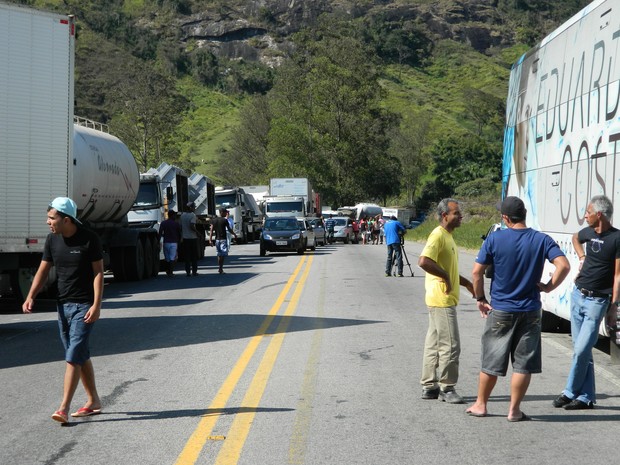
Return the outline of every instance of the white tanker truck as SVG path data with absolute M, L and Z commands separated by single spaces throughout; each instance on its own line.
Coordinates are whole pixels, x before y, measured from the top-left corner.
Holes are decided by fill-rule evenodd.
M 67 196 L 74 199 L 78 207 L 78 217 L 85 225 L 99 234 L 103 242 L 105 267 L 119 280 L 137 280 L 157 274 L 159 266 L 157 232 L 154 228 L 130 228 L 125 216 L 133 204 L 139 188 L 139 172 L 132 154 L 119 139 L 83 120 L 74 122 L 73 109 L 74 37 L 75 31 L 74 18 L 0 3 L 0 43 L 9 44 L 0 55 L 0 194 L 0 296 L 11 294 L 19 300 L 27 292 L 40 261 L 45 239 L 49 231 L 46 221 L 46 210 L 50 201 L 57 196 Z

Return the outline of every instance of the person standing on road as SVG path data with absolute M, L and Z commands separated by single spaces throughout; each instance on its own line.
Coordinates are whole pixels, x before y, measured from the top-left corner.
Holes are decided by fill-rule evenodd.
M 456 307 L 459 301 L 460 291 L 459 285 L 465 287 L 474 296 L 472 283 L 459 274 L 457 247 L 451 233 L 461 225 L 462 217 L 459 202 L 449 197 L 440 201 L 437 207 L 437 213 L 440 224 L 432 231 L 417 263 L 426 273 L 425 284 L 426 294 L 425 298 L 429 313 L 429 324 L 424 347 L 421 383 L 423 387 L 422 399 L 439 399 L 448 403 L 460 404 L 465 402 L 455 389 L 459 373 L 460 340 L 458 326 Z
M 487 415 L 487 403 L 499 376 L 506 376 L 509 361 L 512 360 L 511 395 L 507 421 L 516 422 L 530 419 L 520 407 L 531 380 L 531 374 L 542 372 L 541 337 L 541 305 L 540 292 L 550 292 L 559 286 L 571 269 L 568 261 L 555 241 L 547 235 L 526 226 L 526 209 L 520 198 L 509 196 L 501 203 L 500 210 L 506 229 L 495 231 L 486 238 L 478 254 L 473 270 L 473 282 L 478 308 L 482 317 L 486 319 L 482 340 L 481 361 L 477 401 L 465 411 L 472 416 L 483 417 Z M 494 278 L 492 283 L 489 303 L 485 296 L 484 283 L 485 269 L 491 264 L 494 268 Z M 547 259 L 556 267 L 548 284 L 540 282 Z
M 163 238 L 164 257 L 166 264 L 166 273 L 169 277 L 174 276 L 174 269 L 178 256 L 178 245 L 181 240 L 182 234 L 182 229 L 180 224 L 176 220 L 177 215 L 173 209 L 168 212 L 168 218 L 161 223 L 159 231 L 159 236 L 160 242 Z
M 398 221 L 396 217 L 392 216 L 390 220 L 384 225 L 384 229 L 387 247 L 387 259 L 385 273 L 386 277 L 392 276 L 391 275 L 393 260 L 396 260 L 397 268 L 399 277 L 403 277 L 403 268 L 402 249 L 401 238 L 406 234 L 406 230 L 402 224 Z
M 70 415 L 74 417 L 83 417 L 101 413 L 102 404 L 96 388 L 94 369 L 90 358 L 89 337 L 95 322 L 99 319 L 103 290 L 103 259 L 101 243 L 97 235 L 82 227 L 77 218 L 77 208 L 74 201 L 65 197 L 58 197 L 51 202 L 48 208 L 47 223 L 51 232 L 46 239 L 42 259 L 22 308 L 24 313 L 31 313 L 34 307 L 35 299 L 45 284 L 53 266 L 56 270 L 58 294 L 58 320 L 61 340 L 65 351 L 66 366 L 64 380 L 63 397 L 60 405 L 50 418 L 62 424 L 68 423 L 68 414 L 77 386 L 81 380 L 87 396 L 87 401 L 83 407 Z
M 231 227 L 227 217 L 228 212 L 225 208 L 221 208 L 219 217 L 214 218 L 211 224 L 209 241 L 211 245 L 214 245 L 213 240 L 214 231 L 216 236 L 215 244 L 217 253 L 218 265 L 218 271 L 220 274 L 224 273 L 223 268 L 225 257 L 228 256 L 229 248 L 229 242 L 227 236 L 227 232 L 230 232 L 236 240 L 237 236 Z
M 190 275 L 197 276 L 198 246 L 198 231 L 196 227 L 197 218 L 194 212 L 195 208 L 195 203 L 190 201 L 187 205 L 188 211 L 181 213 L 182 240 L 186 275 L 189 277 Z
M 327 232 L 327 236 L 328 238 L 327 242 L 330 243 L 334 242 L 334 237 L 335 227 L 336 221 L 334 220 L 332 215 L 330 214 L 328 219 L 325 222 L 325 228 Z
M 571 296 L 571 332 L 574 350 L 571 367 L 564 391 L 553 402 L 554 407 L 569 410 L 592 409 L 596 401 L 594 364 L 592 350 L 598 338 L 598 328 L 606 313 L 615 319 L 620 303 L 620 231 L 612 226 L 610 221 L 613 215 L 613 204 L 606 196 L 600 195 L 592 198 L 585 212 L 585 219 L 588 226 L 572 236 L 572 243 L 580 261 L 580 267 Z

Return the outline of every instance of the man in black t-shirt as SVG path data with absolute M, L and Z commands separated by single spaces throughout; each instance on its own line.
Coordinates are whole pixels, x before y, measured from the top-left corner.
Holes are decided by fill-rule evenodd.
M 63 424 L 67 423 L 70 406 L 78 384 L 81 379 L 88 398 L 86 404 L 70 415 L 77 418 L 101 413 L 101 400 L 96 389 L 94 370 L 89 351 L 89 336 L 95 321 L 99 320 L 103 289 L 103 267 L 102 248 L 98 235 L 82 227 L 77 218 L 77 206 L 70 198 L 60 197 L 53 200 L 48 207 L 47 222 L 51 232 L 46 239 L 42 260 L 22 308 L 25 313 L 31 313 L 34 306 L 34 300 L 45 284 L 52 266 L 56 269 L 58 293 L 58 319 L 61 339 L 65 350 L 66 370 L 64 378 L 63 398 L 59 408 L 52 414 L 52 419 Z
M 598 330 L 601 322 L 608 311 L 615 315 L 620 304 L 620 231 L 612 226 L 610 222 L 613 215 L 613 205 L 607 197 L 600 195 L 592 198 L 586 210 L 585 217 L 588 226 L 572 236 L 572 243 L 580 261 L 580 270 L 575 281 L 575 288 L 571 295 L 571 334 L 573 341 L 574 353 L 570 370 L 565 389 L 553 402 L 554 407 L 569 410 L 592 409 L 596 401 L 595 392 L 595 379 L 592 349 L 598 338 Z
M 213 219 L 210 230 L 210 243 L 212 247 L 214 245 L 213 238 L 214 232 L 216 237 L 215 244 L 217 253 L 218 265 L 218 271 L 220 274 L 224 273 L 223 268 L 225 256 L 228 256 L 229 244 L 227 236 L 227 231 L 229 231 L 236 239 L 237 237 L 234 231 L 231 227 L 227 217 L 228 211 L 224 208 L 220 208 L 220 216 Z

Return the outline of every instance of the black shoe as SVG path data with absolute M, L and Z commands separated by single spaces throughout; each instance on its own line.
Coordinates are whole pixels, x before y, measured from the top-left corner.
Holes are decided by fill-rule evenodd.
M 553 400 L 552 405 L 556 408 L 560 408 L 565 406 L 571 403 L 572 401 L 573 400 L 567 397 L 563 394 L 562 394 L 557 397 L 557 398 Z
M 421 398 L 427 400 L 433 399 L 438 399 L 440 390 L 439 388 L 435 388 L 433 389 L 423 389 L 422 395 Z
M 404 276 L 401 272 L 400 274 L 399 272 L 398 277 L 404 277 Z
M 566 410 L 574 410 L 591 409 L 595 408 L 593 402 L 584 402 L 577 399 L 575 399 L 563 407 Z

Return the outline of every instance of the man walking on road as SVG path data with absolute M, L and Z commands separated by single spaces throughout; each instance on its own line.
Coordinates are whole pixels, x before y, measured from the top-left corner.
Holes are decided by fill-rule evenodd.
M 499 376 L 506 376 L 509 360 L 512 360 L 511 397 L 507 420 L 513 422 L 528 420 L 528 416 L 519 408 L 529 386 L 532 373 L 540 373 L 542 369 L 541 338 L 541 305 L 540 292 L 550 292 L 562 282 L 569 272 L 570 266 L 564 254 L 554 240 L 547 235 L 526 226 L 526 210 L 522 201 L 516 197 L 508 196 L 501 204 L 502 219 L 507 228 L 493 232 L 484 242 L 478 254 L 473 270 L 473 282 L 478 308 L 486 323 L 482 338 L 482 367 L 480 371 L 477 400 L 466 412 L 472 416 L 483 417 L 487 415 L 487 403 Z M 494 265 L 494 277 L 491 289 L 491 304 L 486 300 L 484 288 L 484 271 L 489 265 Z M 540 282 L 546 260 L 556 265 L 549 283 Z
M 421 382 L 423 388 L 422 399 L 440 399 L 448 403 L 459 404 L 464 402 L 455 389 L 459 373 L 460 341 L 456 309 L 459 299 L 459 285 L 463 286 L 474 295 L 472 283 L 459 274 L 457 248 L 451 233 L 461 225 L 462 217 L 458 201 L 446 197 L 438 204 L 437 212 L 440 225 L 432 231 L 417 263 L 426 273 L 425 283 L 426 295 L 426 302 L 429 312 L 429 325 L 425 341 Z
M 188 211 L 181 213 L 182 239 L 185 267 L 186 274 L 189 278 L 190 275 L 197 276 L 198 246 L 198 231 L 196 227 L 197 218 L 194 212 L 195 208 L 194 202 L 189 202 L 187 205 Z
M 63 424 L 68 423 L 68 413 L 78 384 L 81 380 L 87 395 L 87 404 L 70 415 L 77 418 L 101 413 L 101 400 L 96 389 L 94 370 L 89 351 L 89 337 L 95 322 L 99 319 L 103 289 L 103 264 L 101 243 L 97 235 L 82 227 L 77 218 L 77 208 L 74 201 L 65 197 L 60 197 L 53 200 L 48 208 L 47 223 L 51 232 L 45 242 L 42 260 L 22 308 L 25 314 L 33 311 L 35 298 L 42 289 L 53 266 L 56 270 L 58 293 L 58 320 L 61 338 L 65 351 L 66 366 L 64 380 L 63 399 L 58 409 L 52 414 L 52 419 Z
M 224 208 L 220 208 L 220 216 L 215 218 L 212 222 L 210 230 L 210 244 L 214 246 L 213 239 L 214 231 L 216 236 L 215 244 L 217 253 L 218 267 L 218 271 L 220 274 L 224 273 L 223 268 L 225 256 L 228 256 L 229 247 L 229 243 L 227 235 L 228 231 L 234 236 L 235 240 L 237 237 L 234 231 L 231 227 L 227 217 L 228 211 Z
M 385 274 L 386 277 L 392 276 L 391 275 L 393 260 L 396 260 L 399 277 L 403 277 L 403 265 L 402 252 L 401 237 L 406 234 L 406 230 L 402 224 L 398 221 L 396 217 L 392 217 L 384 226 L 383 229 L 385 233 L 385 237 L 387 246 L 387 258 Z
M 178 254 L 178 245 L 182 236 L 182 229 L 180 224 L 176 220 L 176 213 L 173 209 L 168 212 L 168 218 L 161 223 L 159 231 L 159 238 L 163 240 L 164 257 L 166 264 L 166 273 L 170 277 L 174 275 L 174 269 Z
M 594 364 L 592 350 L 598 338 L 598 328 L 607 311 L 615 317 L 620 303 L 620 231 L 612 226 L 610 222 L 613 215 L 613 205 L 607 197 L 600 195 L 592 198 L 586 210 L 585 217 L 588 226 L 572 236 L 572 243 L 580 261 L 580 268 L 571 297 L 571 332 L 574 350 L 572 363 L 565 388 L 560 396 L 553 401 L 553 406 L 567 410 L 592 409 L 596 401 Z

